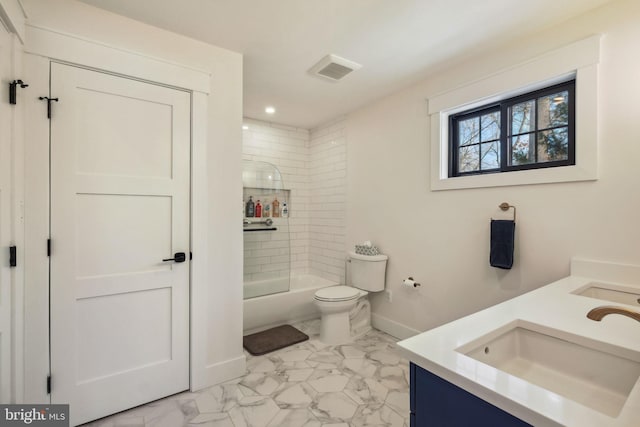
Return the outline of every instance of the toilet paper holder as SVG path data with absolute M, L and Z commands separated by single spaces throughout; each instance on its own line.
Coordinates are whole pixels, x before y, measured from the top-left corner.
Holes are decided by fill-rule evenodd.
M 406 279 L 403 280 L 403 285 L 416 288 L 420 286 L 421 286 L 421 284 L 415 281 L 413 277 L 412 278 L 411 276 Z

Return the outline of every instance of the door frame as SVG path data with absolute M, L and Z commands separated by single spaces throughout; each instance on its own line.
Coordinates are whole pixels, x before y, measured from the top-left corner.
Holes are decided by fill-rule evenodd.
M 0 148 L 0 187 L 2 191 L 0 195 L 0 238 L 0 306 L 0 403 L 9 403 L 13 401 L 15 355 L 13 342 L 16 336 L 15 308 L 12 303 L 16 289 L 14 284 L 15 268 L 10 267 L 8 260 L 4 256 L 11 245 L 16 245 L 14 237 L 15 232 L 18 228 L 13 210 L 14 188 L 14 177 L 13 170 L 14 166 L 15 134 L 16 115 L 14 107 L 6 100 L 9 92 L 5 82 L 11 82 L 15 77 L 14 56 L 14 33 L 9 31 L 0 13 L 0 60 L 2 64 L 2 86 L 0 90 L 2 97 L 0 104 Z
M 194 257 L 190 264 L 190 349 L 190 387 L 193 391 L 206 385 L 202 370 L 206 364 L 206 312 L 208 244 L 205 238 L 208 234 L 207 171 L 207 134 L 208 100 L 210 89 L 210 73 L 90 41 L 27 25 L 27 43 L 24 49 L 23 64 L 30 87 L 30 96 L 24 100 L 24 116 L 31 118 L 25 127 L 24 174 L 25 203 L 28 208 L 25 213 L 25 247 L 24 312 L 24 368 L 19 381 L 24 392 L 19 401 L 31 403 L 49 403 L 51 398 L 46 389 L 46 380 L 49 373 L 49 258 L 46 252 L 46 243 L 49 236 L 49 122 L 46 117 L 46 104 L 37 98 L 49 94 L 50 62 L 58 62 L 191 92 L 191 148 L 190 243 Z
M 24 253 L 24 203 L 23 188 L 24 180 L 23 125 L 23 111 L 18 105 L 9 105 L 3 97 L 3 113 L 8 119 L 9 140 L 6 146 L 7 152 L 3 153 L 9 165 L 9 174 L 5 190 L 8 194 L 7 216 L 2 219 L 8 223 L 8 240 L 16 249 L 17 266 L 8 268 L 8 260 L 3 262 L 3 267 L 8 269 L 9 293 L 5 302 L 9 307 L 9 343 L 10 359 L 4 362 L 10 365 L 10 376 L 2 379 L 9 382 L 9 394 L 1 396 L 0 403 L 12 403 L 21 401 L 23 394 L 23 383 L 21 374 L 24 370 L 23 336 L 24 320 L 24 290 L 23 286 L 24 268 L 22 261 Z M 4 76 L 9 80 L 22 78 L 22 45 L 24 38 L 24 12 L 18 0 L 0 0 L 0 28 L 9 34 L 9 51 L 10 75 Z M 17 96 L 19 105 L 25 95 L 19 88 Z M 2 246 L 3 253 L 8 247 Z

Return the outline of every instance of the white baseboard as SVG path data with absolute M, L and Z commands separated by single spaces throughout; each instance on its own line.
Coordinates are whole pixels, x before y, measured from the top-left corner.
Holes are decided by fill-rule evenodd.
M 377 329 L 399 339 L 404 339 L 409 338 L 422 332 L 397 322 L 372 312 L 371 317 L 372 326 Z
M 206 366 L 203 376 L 195 383 L 191 383 L 191 391 L 196 391 L 242 376 L 246 374 L 246 357 L 243 353 L 243 355 L 233 359 Z

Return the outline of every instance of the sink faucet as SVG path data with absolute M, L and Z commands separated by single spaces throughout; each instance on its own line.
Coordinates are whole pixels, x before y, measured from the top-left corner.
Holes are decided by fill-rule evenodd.
M 601 321 L 603 317 L 609 314 L 618 314 L 626 316 L 636 320 L 640 322 L 640 312 L 629 309 L 623 307 L 611 306 L 601 306 L 590 310 L 587 316 L 590 320 Z

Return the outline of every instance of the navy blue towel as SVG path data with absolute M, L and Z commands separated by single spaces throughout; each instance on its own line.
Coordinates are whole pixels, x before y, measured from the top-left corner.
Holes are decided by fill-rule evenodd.
M 491 226 L 490 260 L 491 266 L 503 269 L 511 269 L 513 264 L 515 229 L 515 222 L 512 220 L 495 220 L 491 219 Z

